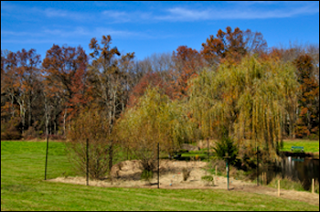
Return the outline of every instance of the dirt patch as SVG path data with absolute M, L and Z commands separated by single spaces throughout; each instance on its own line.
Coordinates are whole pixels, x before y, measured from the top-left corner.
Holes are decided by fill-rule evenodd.
M 227 189 L 227 177 L 216 176 L 212 175 L 214 179 L 213 183 L 201 180 L 201 177 L 209 174 L 205 169 L 207 162 L 195 161 L 190 162 L 184 161 L 179 161 L 161 160 L 159 165 L 160 169 L 160 176 L 159 180 L 161 189 Z M 112 178 L 106 178 L 103 180 L 89 180 L 89 186 L 114 187 L 123 187 L 146 188 L 157 188 L 158 177 L 156 172 L 153 178 L 150 182 L 140 180 L 141 172 L 139 160 L 133 160 L 131 161 L 125 161 L 113 166 L 111 173 Z M 258 186 L 252 183 L 234 179 L 233 177 L 229 177 L 229 189 L 231 190 L 263 194 L 274 196 L 277 196 L 277 189 L 264 186 Z M 313 205 L 319 205 L 319 194 L 313 194 L 309 192 L 301 192 L 290 190 L 281 190 L 281 194 L 280 198 L 290 199 L 309 203 Z M 49 181 L 86 185 L 86 179 L 83 177 L 60 177 Z M 190 176 L 185 182 L 183 179 L 183 174 L 182 169 L 185 168 L 190 171 Z

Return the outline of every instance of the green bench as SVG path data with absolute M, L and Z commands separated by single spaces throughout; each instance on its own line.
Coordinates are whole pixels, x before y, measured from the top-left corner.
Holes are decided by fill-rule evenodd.
M 291 149 L 291 151 L 297 151 L 304 152 L 304 147 L 300 146 L 292 146 Z

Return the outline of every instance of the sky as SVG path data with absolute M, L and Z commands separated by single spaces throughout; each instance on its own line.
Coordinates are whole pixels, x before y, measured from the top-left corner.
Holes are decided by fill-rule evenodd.
M 233 29 L 237 27 L 244 31 L 248 29 L 254 32 L 261 32 L 269 47 L 287 47 L 291 44 L 319 44 L 319 2 L 309 2 L 305 1 L 297 2 L 272 2 L 268 1 L 250 2 L 219 2 L 215 1 L 209 2 L 183 2 L 179 1 L 175 2 L 124 2 L 120 1 L 112 2 L 67 2 L 51 1 L 21 2 L 1 1 L 1 49 L 15 52 L 23 48 L 27 50 L 34 48 L 43 60 L 46 53 L 54 44 L 75 47 L 81 46 L 87 54 L 91 53 L 88 46 L 91 39 L 95 37 L 100 42 L 102 35 L 111 35 L 112 41 L 111 47 L 116 46 L 121 53 L 135 52 L 136 59 L 141 60 L 155 53 L 173 53 L 179 46 L 184 45 L 200 51 L 203 43 L 212 35 L 216 35 L 219 29 L 225 30 L 229 26 Z

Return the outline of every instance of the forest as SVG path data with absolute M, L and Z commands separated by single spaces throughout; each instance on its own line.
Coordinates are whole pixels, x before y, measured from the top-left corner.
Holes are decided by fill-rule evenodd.
M 112 46 L 112 39 L 110 35 L 103 36 L 100 43 L 95 37 L 89 42 L 90 54 L 86 53 L 81 46 L 76 47 L 53 45 L 42 59 L 35 49 L 17 51 L 1 50 L 1 140 L 25 140 L 38 138 L 45 139 L 69 139 L 71 144 L 89 138 L 99 146 L 102 142 L 109 147 L 100 154 L 108 150 L 111 158 L 113 145 L 120 144 L 142 158 L 153 151 L 155 144 L 159 142 L 163 149 L 170 153 L 176 151 L 182 143 L 190 143 L 196 140 L 221 138 L 221 134 L 226 134 L 239 146 L 254 147 L 254 141 L 258 143 L 266 155 L 275 155 L 282 139 L 286 138 L 300 138 L 319 139 L 319 44 L 293 45 L 286 48 L 268 48 L 267 42 L 261 33 L 237 28 L 218 29 L 216 36 L 210 35 L 203 43 L 200 51 L 180 45 L 171 53 L 156 53 L 142 60 L 136 60 L 134 51 L 121 55 L 117 47 Z

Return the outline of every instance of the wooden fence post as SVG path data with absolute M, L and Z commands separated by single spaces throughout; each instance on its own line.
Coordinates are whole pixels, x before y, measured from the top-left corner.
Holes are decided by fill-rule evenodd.
M 312 194 L 314 194 L 314 178 L 312 178 Z
M 280 196 L 280 178 L 278 181 L 278 196 Z

